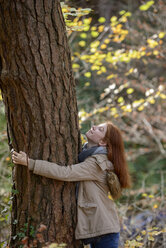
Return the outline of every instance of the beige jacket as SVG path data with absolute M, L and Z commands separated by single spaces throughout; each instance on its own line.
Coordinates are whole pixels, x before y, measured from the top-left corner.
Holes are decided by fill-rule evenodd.
M 78 196 L 77 215 L 77 224 L 75 234 L 76 239 L 83 239 L 97 236 L 109 233 L 118 232 L 120 231 L 120 226 L 115 204 L 108 196 L 108 187 L 106 183 L 106 169 L 113 169 L 112 163 L 108 160 L 106 155 L 102 154 L 98 154 L 87 158 L 83 163 L 76 164 L 69 166 L 60 166 L 54 163 L 49 162 L 40 160 L 34 160 L 30 159 L 29 164 L 29 169 L 34 171 L 33 173 L 50 178 L 58 180 L 67 181 L 80 181 L 79 188 Z

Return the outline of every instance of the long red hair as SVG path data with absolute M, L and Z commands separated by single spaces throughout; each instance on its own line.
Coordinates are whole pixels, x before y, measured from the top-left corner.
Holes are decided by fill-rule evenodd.
M 115 172 L 118 177 L 122 188 L 127 188 L 131 187 L 131 179 L 129 174 L 128 167 L 126 160 L 124 148 L 124 145 L 121 132 L 113 123 L 109 122 L 107 122 L 107 129 L 106 134 L 103 141 L 106 142 L 108 154 L 107 155 L 109 160 L 113 163 Z

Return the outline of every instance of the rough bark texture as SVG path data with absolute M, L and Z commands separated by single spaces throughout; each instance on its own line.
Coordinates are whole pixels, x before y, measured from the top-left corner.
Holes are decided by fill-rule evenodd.
M 78 150 L 79 130 L 77 115 L 77 109 L 75 87 L 71 66 L 70 52 L 68 46 L 64 21 L 59 2 L 58 0 L 18 0 L 5 0 L 0 2 L 0 84 L 5 105 L 7 118 L 9 142 L 12 147 L 17 151 L 21 150 L 27 152 L 31 158 L 52 161 L 64 165 L 75 163 L 77 159 Z M 44 239 L 43 243 L 39 234 L 37 244 L 35 240 L 31 247 L 40 247 L 47 242 L 67 243 L 67 247 L 79 247 L 78 243 L 74 241 L 74 232 L 76 220 L 75 184 L 57 181 L 34 175 L 28 172 L 26 168 L 18 165 L 13 169 L 13 188 L 19 192 L 14 191 L 12 215 L 12 230 L 11 237 L 10 247 L 20 247 L 17 234 L 23 233 L 29 237 L 29 245 L 37 238 L 32 238 L 32 234 L 28 233 L 32 228 L 37 229 L 41 223 L 45 225 L 47 229 L 42 232 Z M 28 223 L 28 231 L 20 229 L 26 223 Z

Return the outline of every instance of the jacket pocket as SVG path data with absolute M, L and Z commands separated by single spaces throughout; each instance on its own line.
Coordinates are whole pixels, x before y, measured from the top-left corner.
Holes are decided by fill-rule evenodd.
M 97 208 L 97 204 L 88 202 L 79 202 L 78 205 L 81 211 L 88 217 L 90 215 L 95 214 Z
M 84 202 L 80 202 L 77 204 L 81 207 L 88 208 L 93 207 L 91 208 L 96 207 L 97 207 L 97 204 L 95 203 Z

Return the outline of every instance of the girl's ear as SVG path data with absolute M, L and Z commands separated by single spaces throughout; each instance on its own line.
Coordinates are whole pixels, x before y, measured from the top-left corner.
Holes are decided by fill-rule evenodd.
M 106 146 L 107 145 L 106 142 L 105 143 L 102 139 L 99 143 L 99 146 Z

